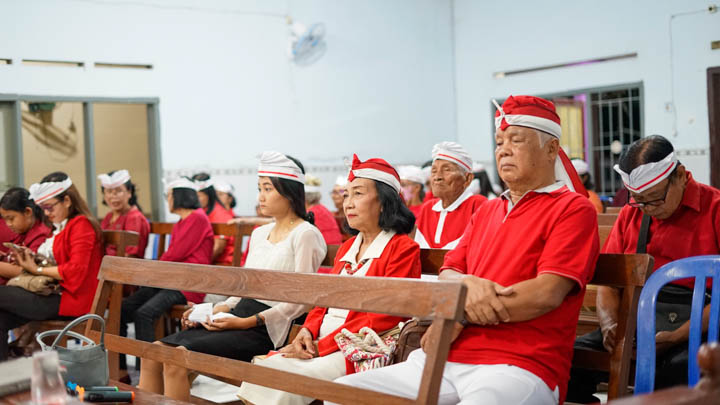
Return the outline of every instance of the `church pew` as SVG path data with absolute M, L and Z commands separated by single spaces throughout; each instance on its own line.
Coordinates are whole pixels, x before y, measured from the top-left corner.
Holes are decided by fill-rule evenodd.
M 317 305 L 409 317 L 415 316 L 432 319 L 435 327 L 429 341 L 428 358 L 421 382 L 418 397 L 414 400 L 347 386 L 292 373 L 268 368 L 240 361 L 190 351 L 179 357 L 177 349 L 121 337 L 114 333 L 105 333 L 105 344 L 109 351 L 124 353 L 175 365 L 231 380 L 241 380 L 328 401 L 361 404 L 436 404 L 443 370 L 450 345 L 449 339 L 454 323 L 462 317 L 466 288 L 459 282 L 445 282 L 441 283 L 391 278 L 353 278 L 319 274 L 306 274 L 214 266 L 105 257 L 99 276 L 100 281 L 94 301 L 92 313 L 103 314 L 108 307 L 107 302 L 112 291 L 126 284 L 228 295 L 239 295 L 252 298 Z M 84 333 L 96 341 L 100 338 L 97 323 L 89 322 Z M 388 295 L 387 290 L 397 292 Z

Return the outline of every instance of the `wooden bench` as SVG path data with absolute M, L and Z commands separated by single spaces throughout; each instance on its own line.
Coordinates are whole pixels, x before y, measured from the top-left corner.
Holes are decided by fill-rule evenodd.
M 608 206 L 610 207 L 606 207 L 605 212 L 607 214 L 619 214 L 623 207 L 614 207 Z
M 234 237 L 234 250 L 232 266 L 239 267 L 242 259 L 242 242 L 244 236 L 249 236 L 256 225 L 251 223 L 240 223 L 230 224 L 212 223 L 214 235 L 219 236 Z M 150 234 L 158 234 L 158 239 L 157 258 L 161 257 L 164 252 L 168 236 L 170 235 L 175 224 L 171 223 L 152 222 L 150 225 Z
M 615 342 L 615 351 L 611 354 L 604 351 L 598 351 L 579 349 L 574 349 L 573 367 L 609 372 L 608 391 L 608 398 L 613 399 L 626 395 L 628 390 L 634 339 L 636 328 L 637 309 L 640 292 L 647 278 L 652 271 L 654 261 L 651 256 L 644 254 L 600 254 L 590 285 L 615 287 L 621 289 L 621 299 L 619 307 L 619 316 Z M 589 331 L 595 330 L 598 326 L 596 318 L 587 318 L 581 313 L 578 322 L 578 332 L 584 326 L 590 325 Z M 590 304 L 586 296 L 585 304 Z
M 244 297 L 348 309 L 358 311 L 388 314 L 405 317 L 415 316 L 433 319 L 434 328 L 429 340 L 427 360 L 420 386 L 418 397 L 414 400 L 347 386 L 288 372 L 271 369 L 240 361 L 189 351 L 179 355 L 178 349 L 121 337 L 113 333 L 106 333 L 105 343 L 109 351 L 124 353 L 165 363 L 172 364 L 203 373 L 233 380 L 240 380 L 324 400 L 342 403 L 373 404 L 431 404 L 437 402 L 440 383 L 450 344 L 450 337 L 454 322 L 462 318 L 466 289 L 460 282 L 428 282 L 417 280 L 372 277 L 355 279 L 321 274 L 306 274 L 166 262 L 146 261 L 127 258 L 105 257 L 99 275 L 100 281 L 93 305 L 93 313 L 104 314 L 111 292 L 124 284 L 229 295 L 238 295 Z M 95 322 L 87 324 L 85 334 L 99 342 L 99 334 Z

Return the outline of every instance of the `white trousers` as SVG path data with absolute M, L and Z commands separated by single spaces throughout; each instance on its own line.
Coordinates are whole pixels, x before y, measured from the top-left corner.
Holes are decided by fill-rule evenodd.
M 271 368 L 278 369 L 307 376 L 330 381 L 346 374 L 346 365 L 344 356 L 339 350 L 326 356 L 306 360 L 290 358 L 286 358 L 278 354 L 256 362 L 255 364 Z M 304 405 L 312 403 L 315 399 L 249 383 L 243 383 L 238 394 L 239 398 L 257 405 Z
M 509 365 L 481 365 L 447 362 L 445 366 L 439 393 L 438 405 L 455 404 L 516 405 L 557 405 L 559 400 L 559 392 L 556 387 L 553 393 L 543 380 L 527 370 Z M 416 398 L 426 357 L 422 349 L 417 349 L 410 354 L 407 361 L 390 366 L 361 373 L 348 375 L 335 380 L 335 382 L 409 398 Z

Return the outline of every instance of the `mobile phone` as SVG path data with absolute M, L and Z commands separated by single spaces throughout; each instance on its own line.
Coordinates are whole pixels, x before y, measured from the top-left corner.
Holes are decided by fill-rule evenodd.
M 8 248 L 11 248 L 17 250 L 22 250 L 23 248 L 23 247 L 14 243 L 8 242 L 4 242 L 3 245 Z

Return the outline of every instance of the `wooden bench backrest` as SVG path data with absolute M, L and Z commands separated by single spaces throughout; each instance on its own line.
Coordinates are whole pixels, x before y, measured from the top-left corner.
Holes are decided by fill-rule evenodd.
M 607 214 L 619 214 L 619 213 L 622 209 L 622 207 L 606 207 L 605 212 Z
M 601 226 L 605 225 L 606 226 L 610 226 L 614 225 L 615 221 L 617 220 L 618 214 L 610 214 L 607 213 L 603 214 L 598 214 L 598 225 Z
M 129 246 L 136 246 L 139 242 L 139 233 L 132 231 L 110 230 L 103 230 L 103 239 L 104 245 L 112 245 L 116 246 L 117 256 L 124 257 L 126 253 L 126 248 Z
M 621 294 L 618 323 L 616 333 L 615 349 L 613 353 L 574 349 L 573 367 L 609 371 L 608 399 L 613 399 L 627 394 L 634 338 L 636 327 L 637 309 L 640 293 L 647 278 L 652 271 L 654 260 L 649 254 L 600 254 L 596 266 L 594 275 L 589 284 L 597 286 L 607 286 L 619 288 Z
M 121 337 L 107 332 L 104 340 L 108 350 L 146 358 L 225 378 L 236 379 L 338 403 L 379 404 L 429 404 L 437 402 L 440 383 L 450 344 L 450 336 L 455 321 L 462 318 L 466 289 L 460 282 L 437 282 L 392 278 L 352 278 L 329 275 L 282 272 L 252 269 L 153 261 L 126 258 L 104 257 L 99 276 L 100 281 L 93 305 L 92 313 L 103 314 L 107 307 L 107 300 L 111 292 L 125 284 L 182 290 L 348 309 L 357 311 L 390 314 L 395 316 L 432 318 L 434 326 L 429 340 L 426 363 L 417 399 L 413 400 L 352 387 L 283 371 L 271 369 L 240 361 L 189 351 L 178 357 L 177 349 Z M 86 334 L 99 342 L 99 333 L 92 322 L 86 327 Z
M 234 250 L 232 266 L 239 267 L 242 259 L 242 244 L 244 236 L 250 236 L 256 224 L 250 223 L 223 224 L 219 223 L 213 223 L 212 225 L 214 234 L 230 237 L 234 237 Z M 165 252 L 166 240 L 167 235 L 170 235 L 175 224 L 169 223 L 151 222 L 150 233 L 158 234 L 158 242 L 157 257 L 159 258 Z

